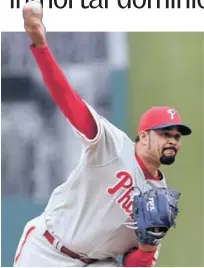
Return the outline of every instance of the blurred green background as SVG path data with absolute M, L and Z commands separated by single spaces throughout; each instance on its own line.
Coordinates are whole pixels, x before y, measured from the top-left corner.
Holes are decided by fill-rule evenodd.
M 176 163 L 172 166 L 163 168 L 168 180 L 169 186 L 177 188 L 181 191 L 180 211 L 177 223 L 177 227 L 170 232 L 163 242 L 157 266 L 204 266 L 204 178 L 203 167 L 204 163 L 203 154 L 204 130 L 204 89 L 203 85 L 204 77 L 204 71 L 203 67 L 204 61 L 204 33 L 129 33 L 130 55 L 129 88 L 129 100 L 130 104 L 129 115 L 129 134 L 133 139 L 136 132 L 139 116 L 147 109 L 152 106 L 161 105 L 167 105 L 172 106 L 179 110 L 183 117 L 183 121 L 190 125 L 193 131 L 192 135 L 183 139 L 183 145 L 177 159 Z
M 129 33 L 128 37 L 129 49 L 129 58 L 130 64 L 128 73 L 121 71 L 113 75 L 114 109 L 113 122 L 125 130 L 133 140 L 136 135 L 138 121 L 140 116 L 144 111 L 152 106 L 159 105 L 169 105 L 177 108 L 183 116 L 183 120 L 192 127 L 193 131 L 192 135 L 183 139 L 183 146 L 176 162 L 173 166 L 163 168 L 168 180 L 169 186 L 173 187 L 181 191 L 180 212 L 178 218 L 176 229 L 171 230 L 163 242 L 159 259 L 156 266 L 195 266 L 204 266 L 204 210 L 203 206 L 204 202 L 204 189 L 203 154 L 204 132 L 204 90 L 203 86 L 204 72 L 203 66 L 204 62 L 204 33 Z M 29 199 L 12 196 L 8 196 L 2 199 L 2 266 L 12 266 L 14 253 L 24 225 L 31 218 L 41 213 L 44 207 L 44 204 L 35 204 Z M 123 104 L 127 99 L 127 105 Z

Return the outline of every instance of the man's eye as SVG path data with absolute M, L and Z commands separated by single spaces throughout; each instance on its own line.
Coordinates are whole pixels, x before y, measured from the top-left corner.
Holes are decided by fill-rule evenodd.
M 166 132 L 163 133 L 164 137 L 169 138 L 173 138 L 178 141 L 180 139 L 180 135 L 171 135 L 170 133 Z
M 168 133 L 166 132 L 165 131 L 164 136 L 170 138 L 172 136 Z
M 178 140 L 179 140 L 181 136 L 179 135 L 175 135 L 175 139 Z

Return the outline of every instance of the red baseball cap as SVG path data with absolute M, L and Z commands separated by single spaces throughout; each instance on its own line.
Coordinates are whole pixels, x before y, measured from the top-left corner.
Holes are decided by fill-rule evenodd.
M 140 120 L 138 129 L 138 133 L 142 131 L 146 131 L 151 130 L 160 129 L 173 126 L 176 126 L 182 135 L 187 135 L 191 134 L 192 130 L 187 126 L 183 124 L 182 125 L 182 121 L 181 117 L 178 112 L 174 109 L 168 106 L 159 106 L 157 107 L 153 107 L 145 112 L 141 117 Z

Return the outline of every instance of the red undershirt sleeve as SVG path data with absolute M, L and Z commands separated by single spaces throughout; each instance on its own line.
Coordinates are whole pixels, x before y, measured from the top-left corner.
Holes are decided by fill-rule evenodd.
M 84 134 L 87 138 L 91 140 L 95 138 L 97 134 L 97 125 L 94 118 L 88 108 L 86 104 L 72 87 L 54 58 L 51 52 L 47 46 L 41 48 L 37 48 L 32 45 L 31 50 L 33 54 L 41 73 L 43 79 L 45 84 L 49 91 L 54 101 L 59 107 L 65 116 L 74 127 L 80 132 Z
M 126 254 L 125 255 L 123 259 L 123 266 L 126 267 L 152 267 L 156 260 L 155 255 L 156 252 L 145 252 L 139 249 L 138 249 L 136 250 L 135 250 Z

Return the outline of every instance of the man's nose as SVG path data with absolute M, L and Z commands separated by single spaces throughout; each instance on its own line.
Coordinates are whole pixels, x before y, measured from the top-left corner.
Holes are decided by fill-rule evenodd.
M 169 140 L 169 144 L 174 145 L 178 144 L 177 143 L 176 139 L 174 137 L 170 137 Z

